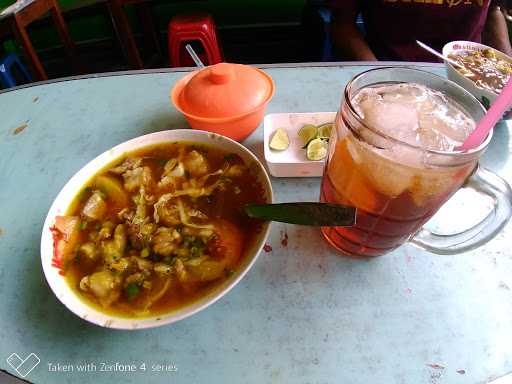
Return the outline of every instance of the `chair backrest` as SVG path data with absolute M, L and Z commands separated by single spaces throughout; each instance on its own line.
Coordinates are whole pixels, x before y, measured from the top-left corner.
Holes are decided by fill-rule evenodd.
M 7 7 L 0 11 L 0 20 L 11 15 L 16 13 L 27 6 L 35 1 L 39 1 L 37 0 L 18 0 L 13 4 Z
M 22 63 L 17 55 L 13 53 L 9 53 L 0 60 L 0 81 L 5 88 L 16 86 L 17 82 L 12 70 L 13 67 L 16 67 L 17 72 L 19 72 L 28 82 L 32 81 L 32 77 L 29 72 L 26 68 Z

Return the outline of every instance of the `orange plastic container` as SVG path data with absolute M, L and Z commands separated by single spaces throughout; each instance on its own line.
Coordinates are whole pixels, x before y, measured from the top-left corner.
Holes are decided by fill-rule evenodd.
M 270 76 L 261 70 L 247 65 L 224 63 L 220 63 L 188 74 L 177 82 L 171 92 L 171 99 L 175 107 L 183 113 L 192 128 L 214 132 L 228 137 L 238 141 L 244 140 L 254 131 L 263 119 L 265 108 L 274 93 L 274 84 Z

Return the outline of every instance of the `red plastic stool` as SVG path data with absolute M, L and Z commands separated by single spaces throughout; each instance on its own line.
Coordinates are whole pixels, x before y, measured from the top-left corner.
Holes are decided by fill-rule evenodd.
M 191 66 L 195 65 L 185 48 L 186 43 L 197 42 L 201 44 L 205 53 L 197 52 L 199 56 L 205 65 L 212 65 L 223 61 L 221 52 L 216 34 L 216 28 L 213 18 L 207 14 L 191 14 L 187 15 L 179 15 L 172 18 L 168 27 L 168 37 L 169 59 L 171 67 Z

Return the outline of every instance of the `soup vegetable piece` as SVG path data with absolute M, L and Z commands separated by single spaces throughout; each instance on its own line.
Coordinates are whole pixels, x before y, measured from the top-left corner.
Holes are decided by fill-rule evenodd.
M 58 216 L 52 229 L 54 236 L 54 265 L 60 267 L 67 281 L 81 297 L 102 311 L 128 317 L 153 315 L 179 308 L 206 294 L 229 277 L 241 263 L 244 251 L 260 229 L 260 222 L 245 216 L 240 208 L 249 203 L 265 203 L 264 190 L 250 169 L 239 156 L 207 146 L 188 143 L 168 143 L 147 147 L 125 155 L 123 159 L 94 176 L 74 200 L 65 216 Z
M 450 54 L 447 56 L 462 65 L 467 69 L 456 68 L 462 75 L 474 81 L 477 86 L 495 93 L 499 93 L 503 89 L 512 73 L 512 63 L 504 60 L 497 57 L 494 50 L 489 49 L 469 51 L 462 51 Z

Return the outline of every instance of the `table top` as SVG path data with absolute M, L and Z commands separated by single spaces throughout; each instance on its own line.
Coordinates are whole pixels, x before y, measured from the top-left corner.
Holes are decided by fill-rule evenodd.
M 253 268 L 235 288 L 215 304 L 187 319 L 153 330 L 117 331 L 92 325 L 70 313 L 49 290 L 41 268 L 39 243 L 44 218 L 55 196 L 70 177 L 94 157 L 113 146 L 134 137 L 161 130 L 187 127 L 183 117 L 169 104 L 169 89 L 185 73 L 164 70 L 115 74 L 53 82 L 0 93 L 0 299 L 0 369 L 19 376 L 5 360 L 15 352 L 23 360 L 33 352 L 41 362 L 24 378 L 35 383 L 179 383 L 400 383 L 483 383 L 512 371 L 512 224 L 508 224 L 496 238 L 482 248 L 456 256 L 437 256 L 408 245 L 382 257 L 361 261 L 338 256 L 322 239 L 318 229 L 274 223 L 268 241 L 273 251 L 261 253 Z M 275 79 L 276 91 L 266 113 L 336 111 L 345 83 L 371 64 L 341 63 L 324 65 L 262 66 Z M 512 123 L 505 121 L 496 128 L 492 144 L 481 163 L 512 183 Z M 272 179 L 276 202 L 317 200 L 320 178 Z M 243 143 L 263 159 L 262 125 Z M 442 65 L 415 65 L 442 75 Z M 130 363 L 136 365 L 136 372 L 125 371 Z

